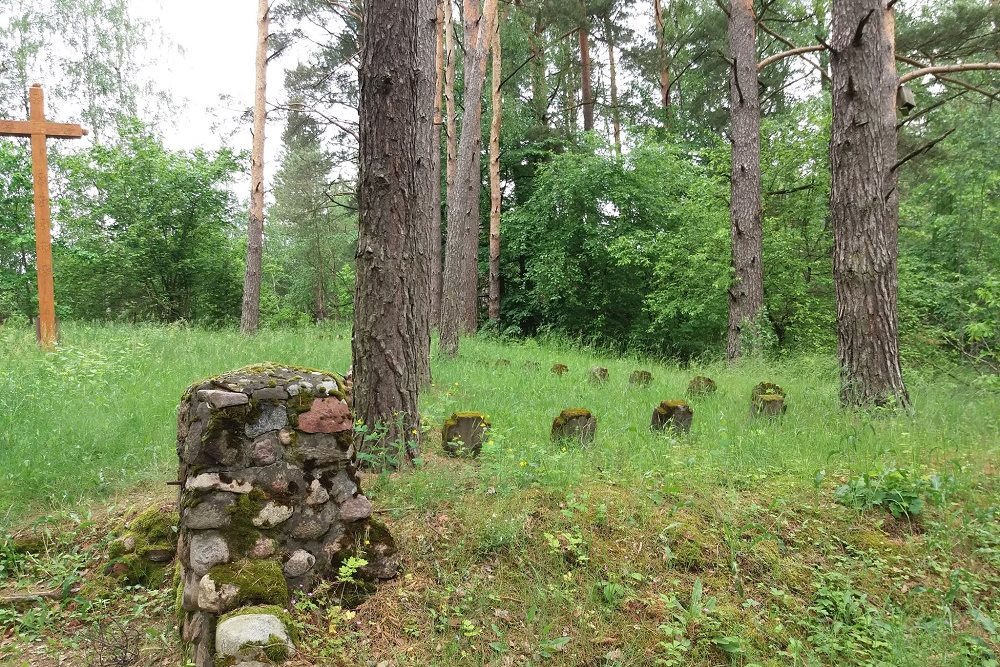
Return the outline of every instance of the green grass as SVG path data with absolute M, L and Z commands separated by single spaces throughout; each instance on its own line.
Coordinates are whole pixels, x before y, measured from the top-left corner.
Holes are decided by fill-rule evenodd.
M 507 343 L 475 337 L 463 341 L 460 358 L 433 360 L 434 385 L 421 398 L 426 442 L 416 470 L 364 477 L 364 489 L 388 521 L 402 549 L 406 575 L 382 588 L 352 616 L 322 594 L 293 603 L 305 659 L 319 664 L 474 665 L 995 665 L 1000 617 L 1000 399 L 949 376 L 907 369 L 914 413 L 851 413 L 838 408 L 836 361 L 822 356 L 688 367 L 609 357 L 559 341 Z M 90 571 L 78 545 L 87 529 L 103 536 L 109 520 L 85 518 L 119 494 L 110 516 L 125 512 L 136 484 L 167 498 L 175 464 L 174 411 L 184 388 L 196 379 L 262 360 L 344 371 L 350 359 L 348 330 L 327 328 L 265 333 L 248 341 L 235 334 L 183 328 L 68 325 L 59 354 L 40 354 L 27 331 L 0 328 L 0 345 L 11 351 L 0 364 L 0 529 L 22 527 L 41 514 L 56 531 L 50 558 L 32 561 L 0 552 L 0 575 L 29 588 Z M 58 624 L 80 616 L 81 599 L 46 604 L 47 616 L 0 613 L 23 647 L 44 645 L 49 652 L 70 651 L 74 640 Z M 494 427 L 477 462 L 440 457 L 439 426 L 453 411 L 484 411 Z M 650 413 L 661 400 L 679 398 L 695 374 L 711 375 L 720 385 L 717 395 L 693 400 L 693 431 L 683 438 L 649 432 Z M 145 624 L 155 652 L 174 652 L 168 594 L 138 612 L 128 598 L 86 606 Z M 877 493 L 855 481 L 850 508 L 837 501 L 836 489 L 851 479 L 894 470 L 905 497 L 927 503 L 919 517 L 894 519 Z M 597 438 L 587 449 L 548 441 L 552 419 L 565 407 L 588 407 L 598 418 Z M 777 382 L 788 391 L 788 414 L 778 421 L 749 418 L 749 391 L 762 380 Z M 628 374 L 642 367 L 655 375 L 649 387 L 629 387 Z M 610 368 L 609 382 L 590 385 L 586 371 L 597 364 Z M 88 558 L 102 559 L 107 540 L 93 538 Z M 548 371 L 558 361 L 570 367 L 562 378 Z

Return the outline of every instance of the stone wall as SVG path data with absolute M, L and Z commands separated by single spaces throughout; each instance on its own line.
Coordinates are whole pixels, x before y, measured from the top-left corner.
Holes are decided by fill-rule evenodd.
M 283 650 L 265 649 L 269 643 L 291 648 L 290 634 L 278 632 L 234 648 L 233 636 L 242 637 L 253 628 L 275 628 L 293 591 L 310 589 L 323 578 L 336 581 L 339 565 L 352 556 L 367 561 L 352 579 L 351 586 L 396 576 L 397 565 L 393 540 L 383 526 L 371 520 L 372 505 L 361 491 L 354 464 L 353 425 L 344 380 L 335 373 L 262 364 L 245 368 L 192 385 L 183 397 L 178 414 L 179 502 L 180 519 L 177 552 L 178 613 L 185 654 L 198 667 L 214 667 L 217 657 L 226 664 L 279 663 Z

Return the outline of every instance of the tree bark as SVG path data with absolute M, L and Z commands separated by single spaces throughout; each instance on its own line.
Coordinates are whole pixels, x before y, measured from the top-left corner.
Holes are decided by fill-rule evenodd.
M 761 174 L 760 167 L 760 112 L 755 40 L 755 20 L 752 0 L 732 0 L 729 9 L 728 36 L 731 66 L 730 87 L 731 137 L 732 145 L 730 217 L 731 229 L 731 259 L 735 281 L 729 290 L 729 316 L 727 346 L 727 357 L 731 362 L 737 360 L 745 350 L 747 329 L 756 329 L 763 302 Z
M 441 350 L 449 356 L 457 355 L 459 334 L 475 331 L 477 324 L 478 249 L 480 222 L 480 198 L 482 179 L 480 167 L 482 96 L 488 50 L 495 24 L 496 0 L 486 0 L 482 16 L 479 11 L 478 0 L 465 0 L 464 11 L 466 44 L 464 65 L 463 121 L 452 187 L 448 191 L 447 232 L 441 330 Z
M 532 31 L 528 33 L 529 48 L 532 60 L 531 86 L 532 98 L 532 107 L 538 124 L 542 126 L 547 125 L 548 115 L 548 100 L 546 88 L 545 70 L 546 66 L 544 44 L 544 32 L 545 26 L 540 7 L 535 18 L 534 27 Z
M 445 57 L 446 61 L 445 86 L 446 140 L 446 194 L 449 198 L 453 188 L 455 164 L 457 159 L 457 126 L 455 104 L 455 86 L 456 52 L 454 41 L 454 26 L 451 0 L 442 0 L 444 4 L 445 16 Z
M 894 166 L 896 159 L 895 98 L 898 82 L 894 59 L 894 19 L 891 9 L 885 9 L 882 0 L 836 0 L 833 7 L 832 58 L 831 199 L 830 203 L 834 232 L 834 274 L 837 302 L 838 350 L 841 369 L 841 402 L 846 406 L 896 405 L 909 407 L 909 398 L 903 382 L 899 355 L 897 302 L 898 294 L 898 198 Z
M 659 63 L 659 82 L 661 103 L 664 113 L 664 124 L 668 122 L 670 102 L 669 96 L 670 90 L 670 81 L 669 70 L 670 64 L 665 43 L 665 23 L 660 0 L 653 0 L 654 12 L 654 22 L 656 33 L 656 40 L 657 56 Z
M 607 42 L 610 74 L 610 86 L 611 108 L 613 131 L 613 137 L 616 157 L 620 159 L 622 154 L 621 125 L 617 81 L 614 32 L 614 27 L 609 15 L 605 17 L 605 34 Z
M 417 175 L 415 193 L 422 215 L 414 233 L 408 236 L 412 243 L 408 257 L 412 262 L 410 279 L 407 284 L 410 291 L 410 306 L 416 329 L 414 341 L 415 370 L 420 386 L 428 386 L 431 380 L 430 359 L 432 291 L 431 283 L 433 271 L 432 260 L 435 233 L 440 239 L 440 204 L 436 199 L 435 178 L 440 172 L 434 168 L 434 154 L 439 155 L 439 146 L 435 142 L 435 82 L 436 0 L 417 0 L 418 14 L 417 56 L 418 68 L 417 110 L 418 128 L 416 155 Z
M 492 65 L 491 80 L 492 88 L 491 103 L 492 109 L 489 150 L 489 169 L 491 201 L 489 247 L 489 281 L 488 314 L 491 321 L 498 322 L 500 315 L 500 238 L 501 204 L 500 161 L 500 135 L 502 119 L 502 98 L 501 91 L 502 57 L 499 24 L 499 16 L 495 20 L 499 28 L 493 33 L 492 48 Z
M 586 3 L 582 5 L 584 12 L 583 21 L 578 32 L 579 38 L 581 74 L 581 103 L 583 108 L 584 126 L 584 131 L 592 131 L 594 127 L 594 104 L 591 77 L 591 62 L 589 46 L 589 30 L 586 13 Z
M 354 411 L 370 433 L 380 434 L 375 440 L 359 444 L 359 452 L 375 467 L 388 467 L 410 459 L 415 452 L 411 435 L 418 429 L 419 355 L 418 325 L 413 308 L 414 245 L 422 234 L 421 224 L 426 220 L 426 203 L 421 200 L 423 171 L 420 164 L 430 126 L 428 117 L 421 117 L 426 78 L 432 75 L 431 62 L 424 62 L 423 34 L 433 12 L 425 0 L 407 5 L 387 0 L 369 0 L 364 3 L 360 78 L 360 156 L 359 229 L 353 346 Z
M 269 28 L 269 11 L 268 0 L 258 0 L 258 31 L 255 68 L 255 98 L 253 114 L 253 139 L 251 157 L 251 190 L 245 277 L 241 321 L 241 331 L 245 336 L 258 332 L 260 319 L 260 298 L 264 216 L 264 148 L 266 117 L 266 90 L 267 52 Z
M 442 89 L 445 83 L 445 51 L 444 47 L 445 5 L 451 0 L 436 0 L 436 18 L 434 112 L 433 144 L 431 153 L 432 175 L 432 222 L 430 254 L 431 269 L 430 284 L 430 318 L 431 326 L 436 326 L 440 323 L 442 278 L 442 235 L 441 222 L 442 216 L 441 159 L 441 132 L 443 121 L 443 104 Z

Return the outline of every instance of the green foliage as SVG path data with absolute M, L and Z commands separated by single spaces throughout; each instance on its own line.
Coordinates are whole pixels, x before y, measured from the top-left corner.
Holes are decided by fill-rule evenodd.
M 300 112 L 291 112 L 284 135 L 284 152 L 274 185 L 275 203 L 268 210 L 268 242 L 265 257 L 262 302 L 262 312 L 265 322 L 275 325 L 290 325 L 313 321 L 349 319 L 353 314 L 354 267 L 353 263 L 357 234 L 353 184 L 332 177 L 335 159 L 321 144 L 322 132 L 315 120 Z
M 638 146 L 624 163 L 610 159 L 594 146 L 557 155 L 538 169 L 531 199 L 506 217 L 503 232 L 508 261 L 504 267 L 504 283 L 509 286 L 502 309 L 505 326 L 514 325 L 529 335 L 545 329 L 596 343 L 688 356 L 706 351 L 721 339 L 726 323 L 725 285 L 728 273 L 725 257 L 728 229 L 723 182 L 700 163 L 706 156 L 686 152 L 680 147 L 650 139 Z
M 30 319 L 36 312 L 36 295 L 34 265 L 34 240 L 30 157 L 25 145 L 0 139 L 0 322 L 17 315 L 19 319 Z
M 200 150 L 188 153 L 170 151 L 138 122 L 122 125 L 120 141 L 113 145 L 98 145 L 86 152 L 62 159 L 67 184 L 59 204 L 58 221 L 62 229 L 55 248 L 57 300 L 66 315 L 82 319 L 145 320 L 168 322 L 183 320 L 217 324 L 238 318 L 241 294 L 241 245 L 235 239 L 238 211 L 227 187 L 240 167 L 234 155 L 225 149 L 213 155 Z
M 908 469 L 889 468 L 877 473 L 865 473 L 861 476 L 852 478 L 835 490 L 835 498 L 846 506 L 863 511 L 878 508 L 889 511 L 895 518 L 909 518 L 919 516 L 924 508 L 925 498 L 929 498 L 932 502 L 939 503 L 943 501 L 951 482 L 936 474 L 923 478 L 916 477 Z

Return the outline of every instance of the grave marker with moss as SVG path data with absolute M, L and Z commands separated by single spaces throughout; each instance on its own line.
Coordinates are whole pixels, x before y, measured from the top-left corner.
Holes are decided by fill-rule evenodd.
M 688 397 L 696 397 L 705 396 L 717 392 L 717 385 L 714 380 L 706 376 L 695 376 L 689 383 L 687 390 Z
M 590 369 L 588 376 L 589 381 L 594 384 L 604 384 L 609 378 L 609 372 L 607 368 L 598 366 L 595 366 Z
M 693 418 L 693 410 L 687 402 L 682 400 L 664 400 L 653 410 L 651 421 L 651 429 L 660 431 L 671 430 L 680 433 L 686 433 L 690 431 Z
M 474 457 L 479 455 L 487 432 L 491 425 L 489 419 L 481 413 L 475 412 L 455 412 L 444 423 L 442 429 L 443 450 L 451 456 L 469 456 Z
M 587 408 L 569 408 L 562 411 L 553 421 L 551 433 L 551 440 L 556 441 L 571 440 L 585 446 L 594 440 L 597 424 L 596 419 Z
M 765 417 L 774 418 L 782 415 L 788 410 L 785 402 L 786 394 L 784 389 L 778 385 L 770 382 L 761 382 L 753 388 L 751 395 L 751 417 Z
M 652 373 L 647 370 L 636 370 L 631 373 L 629 380 L 630 385 L 644 387 L 649 385 L 652 381 Z

